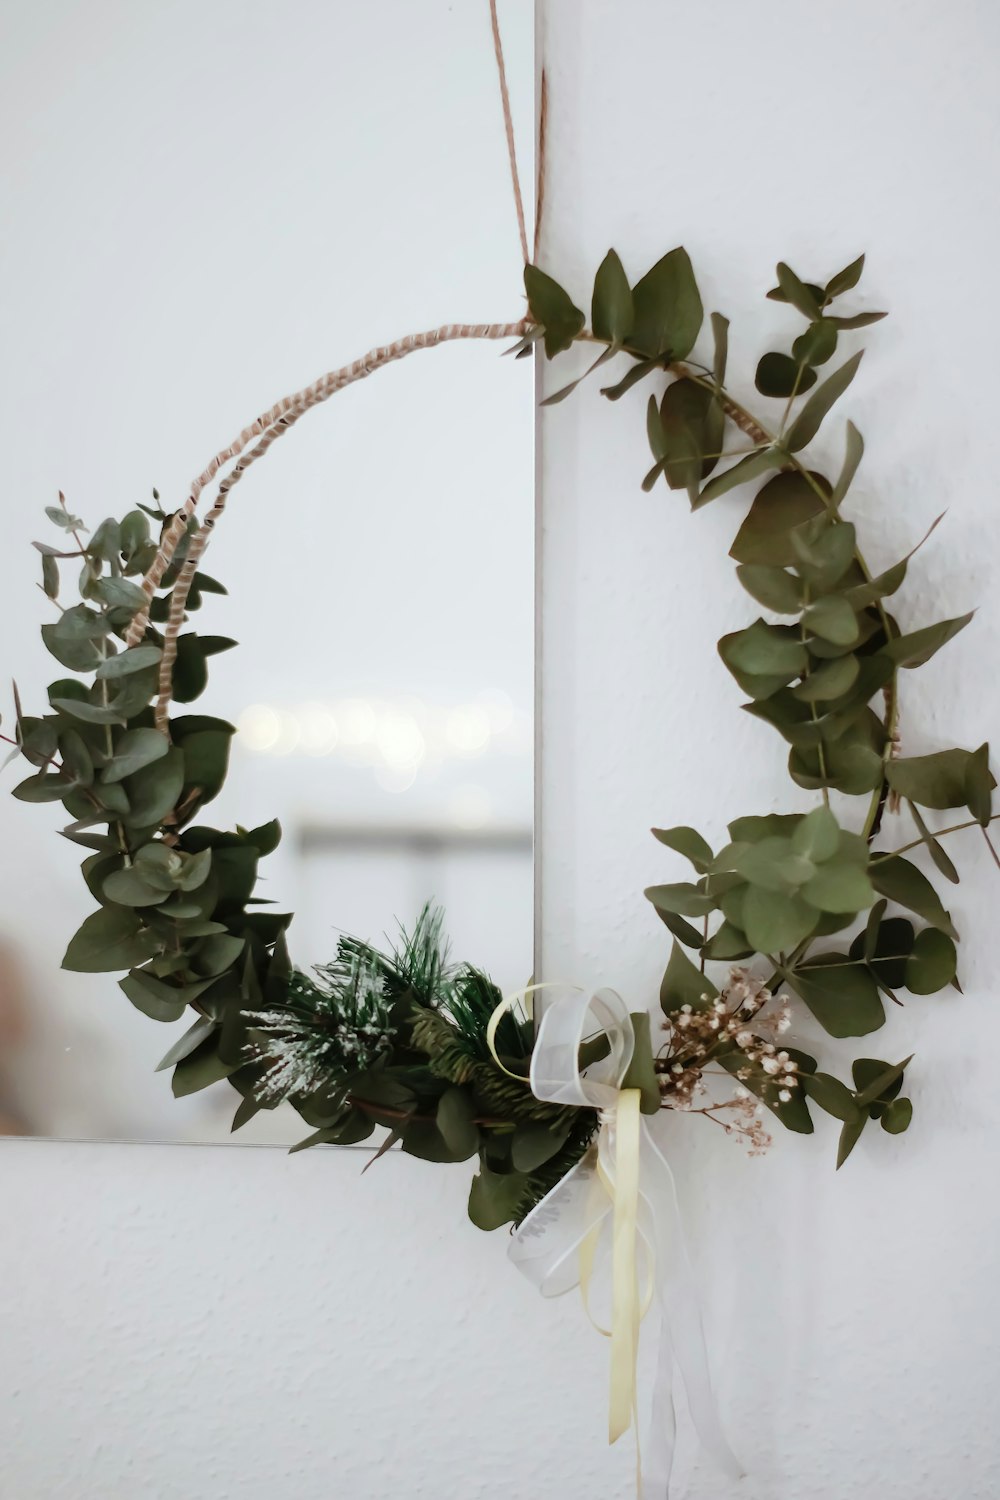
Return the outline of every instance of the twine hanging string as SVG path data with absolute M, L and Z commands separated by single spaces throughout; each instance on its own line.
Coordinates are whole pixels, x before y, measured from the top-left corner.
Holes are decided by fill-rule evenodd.
M 526 225 L 517 163 L 513 124 L 502 43 L 499 26 L 496 0 L 489 0 L 491 21 L 511 177 L 523 259 L 527 265 L 529 258 Z
M 388 345 L 376 347 L 354 362 L 326 374 L 306 388 L 280 401 L 243 430 L 231 445 L 219 452 L 193 483 L 188 498 L 163 532 L 158 553 L 141 584 L 147 605 L 134 616 L 124 640 L 127 648 L 141 641 L 149 622 L 149 606 L 196 512 L 201 494 L 221 468 L 234 457 L 241 460 L 220 484 L 218 495 L 199 530 L 190 540 L 188 554 L 173 589 L 160 664 L 155 724 L 164 734 L 168 733 L 168 708 L 171 696 L 171 678 L 188 595 L 198 564 L 230 492 L 250 466 L 266 453 L 276 439 L 293 427 L 300 417 L 345 387 L 369 376 L 376 370 L 411 353 L 456 340 L 518 338 L 528 326 L 524 319 L 514 322 L 490 324 L 449 324 L 421 333 L 406 336 Z M 246 452 L 255 437 L 261 440 Z
M 218 493 L 200 528 L 190 537 L 187 553 L 172 590 L 158 677 L 158 694 L 153 716 L 157 728 L 169 737 L 169 705 L 172 695 L 172 676 L 189 593 L 200 561 L 232 490 L 250 467 L 265 455 L 277 438 L 289 430 L 308 411 L 348 385 L 413 352 L 453 340 L 519 338 L 531 325 L 527 316 L 515 322 L 487 324 L 450 324 L 422 333 L 405 336 L 321 377 L 309 386 L 281 400 L 242 430 L 233 442 L 218 452 L 193 482 L 188 497 L 163 530 L 158 552 L 141 585 L 146 604 L 134 615 L 125 636 L 126 648 L 139 644 L 148 628 L 151 602 L 190 527 L 205 489 L 228 462 L 239 460 L 220 483 Z M 527 234 L 516 158 L 513 125 L 495 0 L 489 0 L 493 35 L 512 182 L 522 254 L 528 260 Z M 540 177 L 536 224 L 540 215 L 543 185 Z M 544 128 L 545 78 L 540 125 Z

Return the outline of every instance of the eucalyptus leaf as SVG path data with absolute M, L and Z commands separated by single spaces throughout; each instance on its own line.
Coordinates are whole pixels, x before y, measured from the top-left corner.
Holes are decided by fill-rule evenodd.
M 881 1117 L 881 1128 L 891 1134 L 897 1134 L 905 1132 L 911 1123 L 913 1110 L 912 1103 L 909 1098 L 898 1098 L 890 1103 Z
M 150 957 L 156 946 L 154 936 L 141 928 L 140 919 L 133 911 L 116 905 L 104 907 L 87 918 L 71 940 L 62 961 L 62 968 L 76 972 L 100 973 L 131 968 Z
M 788 974 L 785 979 L 797 991 L 817 1020 L 831 1036 L 841 1038 L 864 1035 L 880 1028 L 885 1022 L 885 1013 L 875 980 L 864 963 L 846 961 L 840 953 L 831 952 L 818 955 Z
M 744 456 L 732 467 L 710 479 L 701 490 L 695 508 L 699 508 L 741 484 L 752 481 L 772 469 L 780 466 L 784 456 L 774 447 L 766 447 Z
M 935 993 L 954 981 L 957 970 L 957 951 L 953 939 L 945 933 L 933 927 L 928 927 L 917 934 L 915 942 L 906 964 L 905 986 L 915 994 L 924 995 Z
M 170 748 L 170 742 L 167 736 L 152 728 L 139 728 L 125 731 L 115 742 L 112 755 L 101 775 L 102 784 L 116 783 L 166 756 Z
M 882 652 L 900 667 L 912 669 L 924 665 L 942 647 L 959 633 L 972 619 L 975 611 L 971 611 L 963 616 L 945 620 L 894 639 L 882 646 Z
M 529 264 L 524 267 L 524 281 L 531 316 L 544 330 L 544 344 L 547 357 L 551 359 L 558 353 L 569 348 L 585 323 L 585 316 L 575 305 L 562 287 L 538 267 Z
M 686 1004 L 690 1005 L 693 1011 L 705 1011 L 718 996 L 718 989 L 707 976 L 696 967 L 675 941 L 672 946 L 670 957 L 660 987 L 660 1006 L 667 1016 L 675 1014 Z
M 811 1098 L 827 1113 L 844 1122 L 856 1123 L 864 1120 L 864 1114 L 856 1102 L 853 1093 L 841 1082 L 829 1074 L 818 1072 L 800 1075 L 800 1083 L 807 1095 Z
M 758 391 L 767 397 L 787 398 L 804 393 L 816 383 L 817 375 L 808 365 L 780 352 L 768 352 L 761 357 L 756 369 L 755 384 Z
M 704 314 L 701 300 L 690 259 L 684 247 L 676 247 L 661 258 L 640 280 L 633 289 L 633 323 L 628 342 L 630 348 L 647 357 L 668 357 L 673 360 L 683 360 L 691 351 L 700 331 Z
M 810 443 L 817 434 L 824 419 L 838 399 L 843 395 L 853 380 L 865 351 L 860 351 L 849 359 L 811 394 L 784 436 L 783 443 L 789 452 L 795 453 Z
M 932 884 L 918 868 L 900 855 L 873 858 L 869 868 L 870 879 L 876 891 L 912 911 L 953 938 L 957 937 L 950 915 L 944 908 Z
M 730 549 L 730 556 L 739 563 L 780 567 L 793 565 L 799 560 L 789 533 L 793 530 L 825 510 L 823 499 L 813 488 L 806 477 L 797 471 L 787 471 L 774 476 L 758 493 Z
M 776 269 L 778 284 L 784 300 L 788 302 L 807 318 L 811 320 L 817 318 L 821 311 L 821 300 L 810 286 L 802 282 L 795 272 L 784 262 L 779 262 Z
M 633 299 L 627 275 L 616 252 L 610 248 L 595 277 L 592 304 L 592 330 L 596 337 L 619 347 L 627 340 L 632 328 L 633 314 Z
M 800 580 L 783 568 L 756 564 L 742 564 L 736 569 L 739 582 L 759 603 L 777 613 L 798 614 L 802 607 L 802 594 Z
M 679 853 L 689 860 L 700 873 L 705 873 L 715 857 L 710 845 L 695 829 L 683 825 L 667 829 L 652 828 L 652 833 L 659 842 Z

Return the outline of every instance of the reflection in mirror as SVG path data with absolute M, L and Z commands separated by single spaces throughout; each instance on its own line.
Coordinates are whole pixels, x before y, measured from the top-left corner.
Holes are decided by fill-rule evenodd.
M 206 460 L 270 402 L 376 344 L 450 320 L 517 320 L 520 265 L 487 7 L 436 0 L 373 0 L 348 7 L 289 0 L 278 27 L 259 0 L 180 0 L 169 7 L 57 0 L 8 12 L 0 61 L 5 231 L 0 247 L 5 582 L 0 598 L 3 664 L 33 711 L 54 674 L 37 632 L 56 612 L 33 583 L 30 542 L 51 539 L 44 511 L 60 490 L 89 527 L 159 494 L 173 510 Z M 230 778 L 210 818 L 220 828 L 281 819 L 285 839 L 263 867 L 260 894 L 297 913 L 288 942 L 300 968 L 331 959 L 341 929 L 378 941 L 432 898 L 444 906 L 454 955 L 488 969 L 503 988 L 525 983 L 532 967 L 533 476 L 531 362 L 499 359 L 503 344 L 455 343 L 384 369 L 311 414 L 243 482 L 214 538 L 207 568 L 230 592 L 204 599 L 197 629 L 238 639 L 239 649 L 213 660 L 210 688 L 196 707 L 238 725 Z M 93 907 L 73 848 L 58 837 L 64 809 L 23 805 L 8 794 L 25 771 L 8 767 L 0 803 L 4 879 L 0 912 L 0 1133 L 78 1138 L 227 1141 L 237 1097 L 225 1083 L 178 1101 L 155 1064 L 190 1020 L 159 1025 L 129 1006 L 113 975 L 66 974 L 58 966 L 68 938 Z M 507 0 L 499 7 L 522 167 L 530 174 L 533 84 L 533 3 Z M 286 1107 L 260 1115 L 234 1140 L 291 1143 L 307 1132 Z

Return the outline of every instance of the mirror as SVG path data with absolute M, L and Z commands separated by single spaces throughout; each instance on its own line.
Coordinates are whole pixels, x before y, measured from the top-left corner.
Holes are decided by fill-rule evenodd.
M 169 6 L 57 0 L 8 12 L 0 58 L 6 233 L 0 245 L 4 338 L 4 584 L 0 597 L 4 676 L 17 679 L 27 712 L 42 711 L 53 667 L 37 636 L 56 611 L 37 586 L 41 561 L 30 542 L 55 539 L 44 512 L 60 491 L 89 527 L 142 502 L 176 509 L 206 461 L 269 404 L 376 345 L 445 322 L 518 320 L 521 265 L 487 7 L 434 0 L 370 0 L 363 6 L 291 0 L 279 15 L 253 0 L 181 0 Z M 206 567 L 230 592 L 205 599 L 196 626 L 241 644 L 213 661 L 210 685 L 196 707 L 237 724 L 230 778 L 209 819 L 220 828 L 281 818 L 284 842 L 263 864 L 259 893 L 296 912 L 288 943 L 299 968 L 331 958 L 340 929 L 376 941 L 432 898 L 444 906 L 454 954 L 488 970 L 503 988 L 523 985 L 532 970 L 533 362 L 499 358 L 506 344 L 467 341 L 416 354 L 343 391 L 304 418 L 238 488 L 206 554 Z M 155 1064 L 191 1019 L 160 1025 L 131 1007 L 112 975 L 65 974 L 58 965 L 68 939 L 92 908 L 61 806 L 28 806 L 9 795 L 29 769 L 20 760 L 3 772 L 0 830 L 4 850 L 0 937 L 0 1133 L 68 1138 L 291 1143 L 309 1131 L 285 1106 L 229 1136 L 237 1095 L 224 1083 L 178 1101 Z M 534 92 L 532 0 L 508 0 L 499 7 L 522 173 L 530 182 Z M 3 732 L 15 722 L 7 688 Z

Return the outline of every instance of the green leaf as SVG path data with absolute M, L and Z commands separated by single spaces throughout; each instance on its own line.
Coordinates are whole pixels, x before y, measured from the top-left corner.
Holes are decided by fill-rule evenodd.
M 661 908 L 655 908 L 658 916 L 671 933 L 683 943 L 692 948 L 700 949 L 703 942 L 703 934 L 696 929 L 682 917 L 671 911 Z
M 975 611 L 971 611 L 965 615 L 940 622 L 894 639 L 881 648 L 883 653 L 902 668 L 914 668 L 924 665 L 942 647 L 962 630 L 972 619 Z
M 150 957 L 156 946 L 154 937 L 141 929 L 139 917 L 132 911 L 115 905 L 102 908 L 87 918 L 71 940 L 62 961 L 62 968 L 75 972 L 99 973 L 131 968 Z
M 116 655 L 107 657 L 97 669 L 97 678 L 102 680 L 120 678 L 141 671 L 158 663 L 162 654 L 161 648 L 151 644 L 140 644 Z
M 50 554 L 42 553 L 42 569 L 43 589 L 47 597 L 53 600 L 58 598 L 60 579 L 59 568 L 56 558 Z
M 758 602 L 777 613 L 798 614 L 802 606 L 801 582 L 792 574 L 781 568 L 756 564 L 742 564 L 736 569 L 739 582 Z
M 632 328 L 633 312 L 633 301 L 628 279 L 617 253 L 611 248 L 597 271 L 594 284 L 592 304 L 592 330 L 596 337 L 619 347 L 627 340 Z
M 246 940 L 242 937 L 236 936 L 227 933 L 210 936 L 201 940 L 192 962 L 197 971 L 207 977 L 216 977 L 236 965 L 243 955 Z
M 818 387 L 808 399 L 785 435 L 784 444 L 788 451 L 794 453 L 806 446 L 817 434 L 824 419 L 837 400 L 843 395 L 852 381 L 860 364 L 864 351 L 859 351 Z
M 775 476 L 758 492 L 730 550 L 730 556 L 739 563 L 780 567 L 795 565 L 798 559 L 789 533 L 825 510 L 823 500 L 812 488 L 805 476 L 796 471 L 786 471 Z
M 992 792 L 997 784 L 989 768 L 989 745 L 985 743 L 970 755 L 967 763 L 965 777 L 965 801 L 971 813 L 985 829 L 992 819 Z
M 859 282 L 865 263 L 865 257 L 863 253 L 829 280 L 825 288 L 826 297 L 831 300 L 844 292 L 853 288 Z
M 645 896 L 658 910 L 689 917 L 705 916 L 716 907 L 717 903 L 715 898 L 702 892 L 696 885 L 689 883 L 675 883 L 651 886 L 644 891 Z
M 799 896 L 753 886 L 748 889 L 743 905 L 742 924 L 749 941 L 756 951 L 766 954 L 774 954 L 792 949 L 811 934 L 816 924 L 817 911 Z
M 823 863 L 829 860 L 837 853 L 841 831 L 834 814 L 824 805 L 806 815 L 792 833 L 791 844 L 795 852 L 816 863 Z
M 905 1132 L 911 1123 L 913 1110 L 911 1101 L 907 1098 L 899 1098 L 890 1103 L 881 1117 L 881 1127 L 890 1134 L 897 1134 Z
M 109 901 L 125 906 L 136 908 L 157 905 L 163 901 L 164 895 L 162 890 L 148 883 L 136 867 L 113 870 L 104 881 L 103 894 Z
M 700 873 L 706 873 L 714 858 L 713 851 L 704 838 L 694 829 L 688 826 L 682 825 L 668 829 L 652 828 L 652 833 L 659 842 L 679 853 L 689 860 Z
M 821 1072 L 800 1075 L 800 1083 L 807 1095 L 811 1098 L 827 1113 L 844 1122 L 857 1123 L 865 1118 L 852 1093 L 844 1084 L 831 1075 Z
M 176 1064 L 172 1079 L 172 1092 L 176 1098 L 188 1096 L 228 1077 L 241 1063 L 228 1063 L 223 1060 L 218 1051 L 221 1029 L 216 1027 L 196 1048 Z
M 861 313 L 848 317 L 832 317 L 828 319 L 838 330 L 854 330 L 869 326 L 885 318 L 888 314 L 883 311 L 874 311 Z
M 942 846 L 923 821 L 916 804 L 909 802 L 908 807 L 919 834 L 936 868 L 952 883 L 959 884 L 959 874 L 954 864 Z
M 906 578 L 908 559 L 903 559 L 868 582 L 852 586 L 845 591 L 845 597 L 855 610 L 863 609 L 878 601 L 895 593 Z
M 705 1011 L 718 996 L 718 990 L 711 980 L 696 967 L 675 941 L 672 945 L 670 957 L 660 987 L 660 1002 L 663 1013 L 669 1016 L 678 1011 L 685 1004 L 690 1004 L 694 1011 Z
M 187 1007 L 187 1001 L 180 997 L 180 992 L 147 972 L 135 969 L 119 982 L 119 986 L 137 1009 L 150 1018 L 164 1023 L 179 1020 Z
M 702 954 L 705 959 L 715 961 L 733 961 L 752 956 L 753 950 L 744 932 L 728 920 L 724 920 L 716 931 L 702 948 Z
M 664 459 L 664 470 L 671 489 L 686 488 L 695 503 L 698 484 L 716 465 L 723 441 L 724 417 L 722 409 L 714 394 L 688 379 L 673 381 L 666 389 L 659 410 L 663 451 L 653 455 Z
M 857 1103 L 866 1109 L 878 1102 L 883 1103 L 890 1101 L 899 1093 L 905 1069 L 913 1059 L 911 1055 L 899 1063 L 893 1065 L 874 1059 L 858 1059 L 851 1065 L 857 1091 Z
M 28 778 L 17 785 L 13 790 L 12 795 L 19 800 L 29 803 L 44 803 L 64 800 L 72 785 L 63 775 L 55 773 L 48 774 L 39 773 Z
M 816 373 L 806 365 L 781 352 L 768 352 L 761 357 L 756 369 L 755 384 L 758 391 L 766 397 L 786 398 L 803 393 L 816 383 Z
M 776 271 L 779 287 L 784 299 L 811 321 L 821 315 L 820 300 L 806 284 L 802 282 L 786 263 L 779 261 Z
M 170 748 L 170 742 L 167 736 L 150 727 L 126 731 L 116 740 L 113 756 L 101 774 L 101 781 L 105 784 L 116 783 L 166 756 Z
M 42 625 L 40 631 L 44 645 L 51 655 L 62 665 L 73 671 L 88 672 L 95 670 L 102 660 L 100 649 L 93 638 L 61 633 L 60 628 L 61 623 Z
M 828 702 L 839 698 L 848 692 L 858 679 L 860 670 L 858 658 L 853 655 L 847 655 L 832 660 L 812 670 L 804 680 L 791 689 L 796 698 L 806 703 L 817 702 Z
M 455 1161 L 466 1160 L 476 1152 L 479 1140 L 479 1131 L 474 1122 L 475 1109 L 471 1093 L 462 1087 L 453 1086 L 445 1091 L 438 1103 L 436 1113 L 436 1124 Z
M 185 772 L 185 794 L 198 789 L 198 806 L 203 805 L 214 798 L 222 788 L 227 773 L 231 740 L 236 731 L 234 726 L 223 720 L 199 715 L 185 715 L 173 721 L 170 727 L 174 742 L 183 749 Z
M 820 318 L 810 324 L 806 331 L 793 342 L 792 351 L 795 361 L 811 367 L 824 364 L 831 358 L 836 349 L 838 338 L 838 331 L 834 324 L 825 318 Z M 815 375 L 811 368 L 808 373 Z M 804 388 L 801 384 L 799 390 Z
M 846 424 L 845 455 L 843 466 L 831 496 L 831 503 L 834 509 L 838 508 L 847 494 L 863 456 L 864 448 L 863 436 L 849 419 Z
M 871 883 L 862 868 L 831 862 L 817 870 L 816 874 L 802 887 L 802 894 L 809 903 L 825 913 L 854 913 L 868 909 L 874 898 Z
M 655 1115 L 659 1113 L 662 1101 L 654 1060 L 650 1030 L 651 1020 L 649 1012 L 630 1012 L 634 1041 L 633 1054 L 622 1080 L 622 1089 L 638 1089 L 641 1096 L 640 1111 L 648 1115 Z M 515 1158 L 514 1165 L 519 1167 L 520 1163 Z
M 754 480 L 769 470 L 780 466 L 784 456 L 772 446 L 754 452 L 743 457 L 729 469 L 715 476 L 703 486 L 695 508 L 699 508 L 741 484 Z
M 841 1038 L 864 1035 L 880 1028 L 885 1022 L 884 1008 L 874 978 L 864 964 L 845 960 L 842 954 L 832 952 L 818 955 L 786 975 L 787 982 L 798 992 L 817 1020 L 831 1036 Z
M 721 389 L 725 381 L 728 353 L 728 339 L 729 319 L 714 311 L 710 316 L 714 345 L 713 370 L 713 379 L 717 389 Z
M 765 838 L 778 837 L 791 837 L 803 820 L 803 814 L 768 814 L 766 815 L 750 815 L 739 818 L 729 823 L 728 831 L 734 843 L 755 842 Z
M 906 964 L 905 979 L 906 987 L 915 994 L 924 995 L 935 993 L 954 981 L 957 970 L 957 953 L 954 941 L 945 933 L 933 927 L 927 927 L 918 934 Z
M 867 1122 L 867 1118 L 863 1113 L 859 1120 L 844 1124 L 840 1136 L 836 1166 L 838 1171 L 850 1155 L 861 1135 Z
M 803 617 L 803 622 L 807 630 L 837 645 L 850 645 L 856 642 L 859 636 L 858 622 L 854 611 L 843 595 L 831 594 L 819 599 L 807 608 Z
M 718 644 L 719 655 L 733 672 L 772 679 L 776 688 L 805 673 L 808 668 L 808 657 L 805 647 L 791 627 L 769 625 L 759 618 L 750 627 L 723 637 Z
M 995 783 L 988 766 L 988 744 L 973 752 L 956 748 L 923 756 L 889 760 L 885 766 L 886 777 L 891 787 L 902 797 L 921 806 L 941 810 L 968 805 L 970 783 L 973 787 L 979 811 L 975 816 L 986 815 L 979 821 L 988 822 L 991 814 L 991 793 Z
M 50 699 L 51 707 L 57 711 L 83 722 L 101 724 L 120 725 L 125 722 L 123 715 L 113 704 L 106 706 L 75 698 L 54 697 Z
M 919 915 L 932 925 L 939 928 L 953 938 L 957 937 L 950 915 L 944 908 L 936 891 L 925 875 L 909 861 L 898 855 L 874 858 L 869 867 L 869 874 L 876 891 Z
M 161 825 L 168 814 L 174 810 L 180 800 L 185 780 L 185 760 L 182 750 L 174 745 L 169 747 L 166 754 L 126 777 L 124 783 L 130 805 L 129 822 L 133 827 L 150 828 Z
M 638 361 L 619 382 L 612 386 L 601 388 L 601 394 L 613 401 L 621 398 L 636 384 L 654 371 L 662 367 L 662 362 L 655 359 Z
M 746 846 L 731 857 L 736 871 L 752 884 L 769 891 L 794 892 L 814 873 L 815 867 L 810 860 L 797 853 L 789 839 L 775 836 Z
M 124 578 L 113 576 L 99 579 L 95 585 L 94 592 L 101 601 L 112 607 L 123 607 L 135 611 L 146 608 L 146 598 L 140 587 Z
M 704 312 L 689 256 L 683 247 L 676 247 L 661 258 L 633 288 L 634 317 L 628 347 L 647 357 L 668 357 L 673 360 L 684 359 L 691 352 L 701 328 Z
M 168 1051 L 156 1066 L 155 1072 L 165 1071 L 192 1053 L 209 1037 L 215 1032 L 217 1023 L 210 1017 L 200 1017 Z
M 814 1129 L 804 1094 L 800 1088 L 789 1091 L 792 1097 L 786 1101 L 780 1099 L 781 1083 L 758 1068 L 748 1064 L 746 1056 L 742 1051 L 734 1047 L 730 1050 L 720 1050 L 717 1054 L 718 1063 L 732 1074 L 745 1074 L 739 1081 L 763 1102 L 785 1128 L 796 1133 L 811 1134 Z M 793 1054 L 793 1049 L 788 1048 L 789 1054 Z
M 471 1184 L 468 1207 L 469 1218 L 476 1227 L 487 1231 L 499 1228 L 516 1217 L 528 1185 L 525 1176 L 516 1172 L 505 1174 L 495 1173 L 484 1164 Z
M 555 1127 L 551 1124 L 527 1122 L 518 1124 L 514 1133 L 511 1146 L 511 1160 L 516 1172 L 531 1174 L 558 1153 L 565 1144 L 569 1133 L 569 1126 Z
M 561 286 L 538 267 L 526 265 L 524 269 L 524 282 L 532 319 L 544 328 L 544 341 L 546 354 L 549 359 L 571 346 L 576 336 L 584 327 L 585 317 Z

